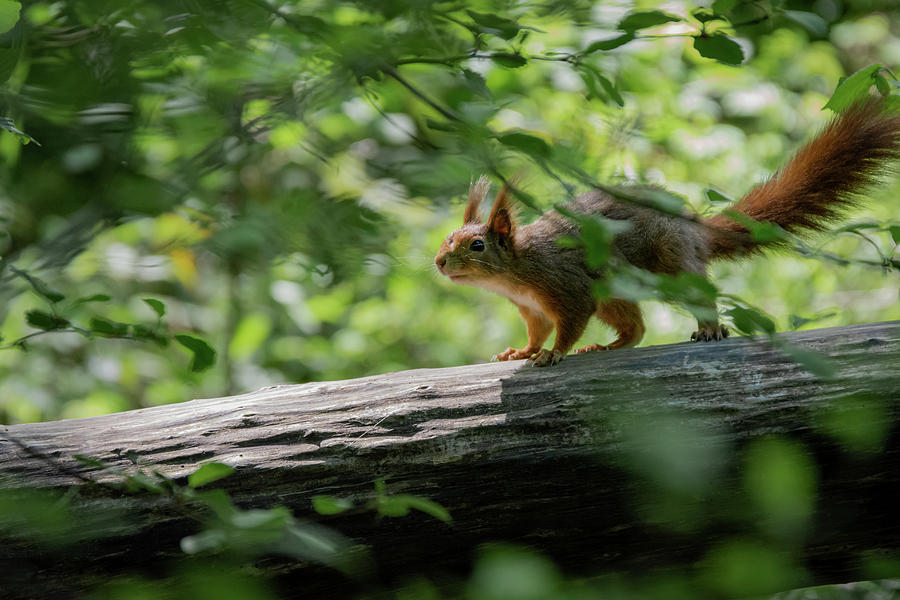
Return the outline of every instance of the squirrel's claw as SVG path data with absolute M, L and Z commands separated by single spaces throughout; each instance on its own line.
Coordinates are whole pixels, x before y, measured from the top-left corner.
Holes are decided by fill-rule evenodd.
M 556 365 L 564 358 L 564 354 L 557 350 L 549 351 L 551 350 L 541 349 L 529 360 L 533 367 L 539 367 Z
M 727 338 L 729 334 L 728 329 L 723 325 L 718 324 L 709 326 L 703 327 L 691 334 L 691 341 L 702 341 L 706 342 L 711 341 L 718 341 Z

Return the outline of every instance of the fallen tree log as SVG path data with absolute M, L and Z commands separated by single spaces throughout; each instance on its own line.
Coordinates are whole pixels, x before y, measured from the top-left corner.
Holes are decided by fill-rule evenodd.
M 81 540 L 59 561 L 48 547 L 0 528 L 0 586 L 8 597 L 76 597 L 99 579 L 123 572 L 158 572 L 166 561 L 181 555 L 179 541 L 199 527 L 168 499 L 152 494 L 125 494 L 114 486 L 124 472 L 150 468 L 180 483 L 203 462 L 216 461 L 236 467 L 236 473 L 217 482 L 242 507 L 282 505 L 369 548 L 375 563 L 364 584 L 306 562 L 269 560 L 257 568 L 271 569 L 280 585 L 297 596 L 338 597 L 372 584 L 392 585 L 417 573 L 429 577 L 464 576 L 479 544 L 501 541 L 524 545 L 548 554 L 569 574 L 644 573 L 673 569 L 696 574 L 714 550 L 735 540 L 774 540 L 799 563 L 800 585 L 839 582 L 867 577 L 867 560 L 900 552 L 900 419 L 900 321 L 790 333 L 782 337 L 798 347 L 826 354 L 839 369 L 833 379 L 817 380 L 764 338 L 737 338 L 713 344 L 681 344 L 572 356 L 555 368 L 531 369 L 522 361 L 391 373 L 352 380 L 270 387 L 242 396 L 199 400 L 91 418 L 0 427 L 0 484 L 11 494 L 37 489 L 65 489 L 82 509 L 126 503 L 137 515 L 122 532 L 106 531 L 102 540 Z M 389 493 L 414 494 L 437 502 L 453 515 L 450 525 L 416 510 L 404 518 L 384 518 L 367 509 L 321 517 L 312 511 L 311 498 L 322 494 L 363 503 L 373 497 L 375 479 L 384 478 Z M 754 493 L 755 460 L 771 447 L 788 450 L 789 476 L 801 478 L 799 507 L 779 500 L 778 490 L 796 482 L 775 481 L 771 498 Z M 122 471 L 98 471 L 72 458 L 82 454 Z

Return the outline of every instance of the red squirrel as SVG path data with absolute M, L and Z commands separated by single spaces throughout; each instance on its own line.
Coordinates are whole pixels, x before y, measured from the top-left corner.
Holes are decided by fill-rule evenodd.
M 522 349 L 509 348 L 492 357 L 496 360 L 530 359 L 534 366 L 554 365 L 564 358 L 583 333 L 593 314 L 616 330 L 617 338 L 608 345 L 592 344 L 579 349 L 575 353 L 631 347 L 640 341 L 646 329 L 637 303 L 621 299 L 596 299 L 591 286 L 603 274 L 588 267 L 582 248 L 557 243 L 561 237 L 578 237 L 578 224 L 554 210 L 527 225 L 518 225 L 506 185 L 499 192 L 486 222 L 482 223 L 478 210 L 491 185 L 485 176 L 470 187 L 462 227 L 447 236 L 434 260 L 439 271 L 455 283 L 485 288 L 508 298 L 517 306 L 527 326 L 528 344 Z M 857 102 L 836 118 L 768 181 L 757 186 L 730 208 L 755 220 L 773 223 L 792 233 L 821 230 L 853 205 L 859 194 L 875 181 L 888 163 L 900 157 L 900 113 L 887 109 L 883 100 L 870 99 Z M 649 272 L 673 275 L 683 272 L 705 275 L 708 263 L 714 260 L 735 259 L 761 250 L 765 246 L 753 240 L 746 227 L 722 214 L 710 218 L 682 219 L 619 200 L 596 188 L 563 205 L 565 211 L 574 214 L 600 214 L 610 219 L 629 220 L 631 227 L 614 238 L 613 255 Z M 707 341 L 727 338 L 728 330 L 716 320 L 701 321 L 690 339 Z M 552 350 L 541 348 L 555 327 L 557 334 Z

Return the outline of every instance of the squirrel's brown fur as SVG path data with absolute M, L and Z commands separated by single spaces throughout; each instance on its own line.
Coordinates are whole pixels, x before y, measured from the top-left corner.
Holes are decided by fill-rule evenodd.
M 617 330 L 618 338 L 608 346 L 589 345 L 575 352 L 622 348 L 638 344 L 645 330 L 638 304 L 621 299 L 597 300 L 592 293 L 592 283 L 604 275 L 587 267 L 582 248 L 558 245 L 560 237 L 579 237 L 578 224 L 554 210 L 528 225 L 519 226 L 505 185 L 499 193 L 486 223 L 482 223 L 477 212 L 490 186 L 484 177 L 471 187 L 463 227 L 449 234 L 434 260 L 439 270 L 457 283 L 482 287 L 507 297 L 517 305 L 528 329 L 528 345 L 522 349 L 509 348 L 494 357 L 499 360 L 531 358 L 536 366 L 559 363 L 582 334 L 593 314 Z M 869 184 L 875 181 L 887 163 L 900 157 L 900 114 L 886 110 L 881 99 L 859 102 L 838 117 L 817 137 L 800 150 L 772 179 L 756 187 L 730 208 L 755 220 L 775 223 L 788 231 L 819 230 L 839 216 Z M 681 219 L 620 201 L 599 190 L 590 190 L 565 205 L 567 212 L 586 215 L 599 214 L 614 220 L 628 220 L 632 227 L 614 237 L 613 255 L 647 271 L 672 275 L 682 272 L 704 274 L 710 260 L 736 258 L 759 250 L 762 246 L 752 240 L 746 228 L 724 215 L 696 221 Z M 691 339 L 709 341 L 727 337 L 728 331 L 715 320 L 702 322 Z M 557 334 L 552 352 L 541 347 L 555 327 Z

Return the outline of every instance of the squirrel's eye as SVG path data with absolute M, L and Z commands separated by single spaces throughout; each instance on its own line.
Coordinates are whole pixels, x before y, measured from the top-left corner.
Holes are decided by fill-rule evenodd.
M 483 251 L 485 248 L 484 244 L 482 240 L 474 240 L 471 244 L 470 246 L 470 250 L 475 251 Z

